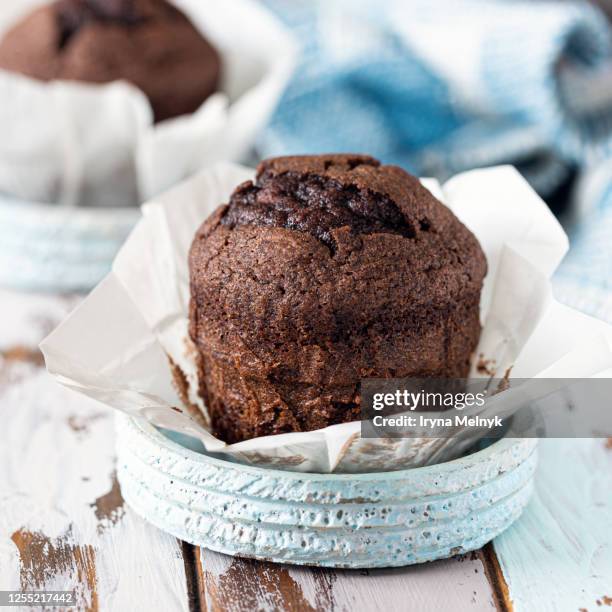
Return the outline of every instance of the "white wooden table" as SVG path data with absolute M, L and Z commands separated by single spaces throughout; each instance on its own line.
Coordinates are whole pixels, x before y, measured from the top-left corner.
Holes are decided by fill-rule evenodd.
M 37 344 L 80 299 L 76 296 L 37 295 L 0 291 L 0 574 L 0 590 L 76 590 L 79 609 L 124 611 L 225 610 L 416 611 L 509 610 L 541 612 L 548 610 L 612 610 L 612 440 L 543 440 L 536 494 L 521 520 L 493 543 L 475 553 L 425 565 L 396 570 L 340 571 L 289 567 L 232 558 L 185 544 L 147 524 L 124 505 L 115 475 L 113 416 L 109 409 L 56 385 L 45 372 Z

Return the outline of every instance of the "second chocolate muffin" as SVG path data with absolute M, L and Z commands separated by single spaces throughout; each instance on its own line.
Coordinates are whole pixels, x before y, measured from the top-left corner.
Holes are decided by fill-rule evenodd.
M 57 0 L 35 10 L 9 30 L 0 42 L 0 68 L 44 81 L 60 79 L 96 83 L 126 80 L 140 89 L 149 98 L 156 121 L 194 112 L 219 86 L 221 63 L 218 53 L 180 10 L 165 0 Z
M 323 155 L 270 159 L 258 167 L 256 183 L 248 182 L 236 188 L 228 204 L 220 207 L 198 230 L 190 252 L 191 303 L 189 332 L 199 352 L 201 394 L 209 410 L 215 435 L 230 443 L 264 435 L 309 430 L 360 419 L 359 382 L 362 377 L 465 377 L 480 334 L 479 301 L 486 265 L 484 254 L 472 233 L 415 178 L 396 166 L 384 166 L 371 157 L 356 155 Z

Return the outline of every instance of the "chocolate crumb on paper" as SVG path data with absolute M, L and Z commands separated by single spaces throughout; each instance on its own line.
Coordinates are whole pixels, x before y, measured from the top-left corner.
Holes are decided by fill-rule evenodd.
M 479 353 L 476 365 L 476 369 L 479 374 L 484 375 L 491 376 L 491 377 L 495 375 L 496 371 L 495 367 L 496 361 L 495 359 L 486 359 L 482 353 Z
M 514 366 L 509 366 L 506 370 L 503 377 L 499 382 L 496 389 L 496 393 L 500 393 L 509 389 L 510 385 L 509 381 L 511 372 Z
M 173 385 L 181 401 L 189 416 L 199 425 L 208 430 L 209 425 L 205 415 L 196 404 L 190 401 L 189 394 L 190 385 L 188 379 L 183 371 L 172 359 L 168 354 L 167 356 L 171 373 Z M 171 408 L 176 412 L 183 413 L 183 411 L 176 407 Z

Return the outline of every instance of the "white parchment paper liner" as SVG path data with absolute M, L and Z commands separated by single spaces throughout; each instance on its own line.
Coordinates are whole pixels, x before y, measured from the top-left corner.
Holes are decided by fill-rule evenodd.
M 49 370 L 60 382 L 123 412 L 146 418 L 158 426 L 199 437 L 206 450 L 247 463 L 310 472 L 365 472 L 414 467 L 455 457 L 474 439 L 360 439 L 360 422 L 336 425 L 317 431 L 263 437 L 231 445 L 218 440 L 188 416 L 173 385 L 167 355 L 183 370 L 192 390 L 198 387 L 192 347 L 187 335 L 189 294 L 187 254 L 197 226 L 221 203 L 225 202 L 236 185 L 254 176 L 251 169 L 225 164 L 209 168 L 143 207 L 143 217 L 116 258 L 112 272 L 68 318 L 41 345 Z M 482 293 L 481 314 L 484 325 L 478 351 L 495 363 L 498 377 L 511 367 L 517 379 L 539 376 L 588 377 L 612 366 L 609 347 L 612 334 L 607 325 L 553 301 L 549 278 L 569 247 L 566 236 L 551 212 L 512 167 L 501 167 L 468 172 L 454 178 L 442 187 L 433 181 L 423 181 L 478 237 L 486 254 L 489 268 Z M 190 401 L 200 402 L 192 392 Z
M 97 85 L 63 81 L 45 83 L 0 70 L 0 191 L 23 200 L 71 205 L 123 206 L 136 205 L 172 186 L 206 165 L 223 160 L 240 161 L 253 144 L 256 133 L 264 126 L 281 95 L 294 67 L 298 47 L 288 31 L 256 0 L 233 0 L 226 2 L 203 2 L 199 0 L 175 0 L 178 5 L 219 51 L 223 64 L 221 90 L 209 97 L 195 113 L 154 124 L 149 102 L 141 91 L 125 82 Z M 0 35 L 20 16 L 42 2 L 8 0 L 0 9 Z M 16 3 L 24 6 L 17 11 Z

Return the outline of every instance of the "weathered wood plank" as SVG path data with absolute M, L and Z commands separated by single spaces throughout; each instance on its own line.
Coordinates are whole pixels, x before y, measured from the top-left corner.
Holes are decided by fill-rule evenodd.
M 201 597 L 209 612 L 227 611 L 238 612 L 257 610 L 318 611 L 366 611 L 445 610 L 462 611 L 495 610 L 495 600 L 481 559 L 478 554 L 465 555 L 448 560 L 399 569 L 379 570 L 332 570 L 281 565 L 235 558 L 202 549 L 197 552 L 200 570 L 199 576 Z
M 540 463 L 536 479 L 536 493 L 521 519 L 495 541 L 495 549 L 507 584 L 515 612 L 601 610 L 612 608 L 612 547 L 610 541 L 612 534 L 612 449 L 606 439 L 548 439 L 540 442 Z
M 476 553 L 483 563 L 485 574 L 493 592 L 493 597 L 496 607 L 499 612 L 513 612 L 513 608 L 508 586 L 501 568 L 493 542 L 489 542 L 480 550 Z
M 81 610 L 188 610 L 187 584 L 181 543 L 150 526 L 124 506 L 114 472 L 114 443 L 113 416 L 110 410 L 57 385 L 42 368 L 36 344 L 74 304 L 75 299 L 0 292 L 3 319 L 0 325 L 0 417 L 4 442 L 0 446 L 0 589 L 75 589 Z

